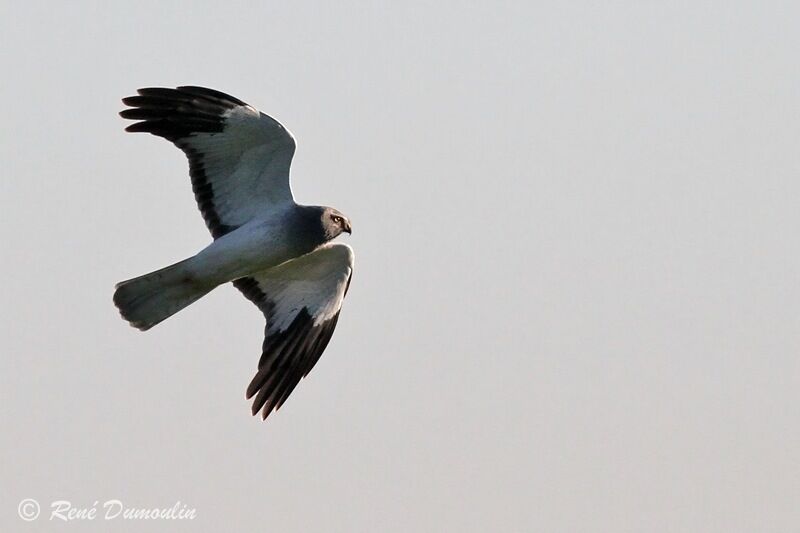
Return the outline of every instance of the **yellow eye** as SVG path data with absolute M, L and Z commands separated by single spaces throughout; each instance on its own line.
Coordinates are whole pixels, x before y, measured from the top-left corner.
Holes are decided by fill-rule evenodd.
M 341 217 L 337 216 L 333 216 L 332 219 L 336 224 L 341 223 L 342 219 Z

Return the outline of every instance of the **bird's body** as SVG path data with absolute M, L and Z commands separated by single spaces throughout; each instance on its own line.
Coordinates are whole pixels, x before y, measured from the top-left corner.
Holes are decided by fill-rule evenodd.
M 167 138 L 188 155 L 194 194 L 214 241 L 196 255 L 168 267 L 118 284 L 113 300 L 124 318 L 143 331 L 168 318 L 220 285 L 231 282 L 264 313 L 267 323 L 259 370 L 248 388 L 247 397 L 255 396 L 253 415 L 262 408 L 263 418 L 281 405 L 302 377 L 310 371 L 331 338 L 352 273 L 353 253 L 348 245 L 329 242 L 343 232 L 351 233 L 350 221 L 331 207 L 298 205 L 294 200 L 289 185 L 289 166 L 294 150 L 294 139 L 282 125 L 239 100 L 218 91 L 196 87 L 180 87 L 176 89 L 139 89 L 139 95 L 122 100 L 133 108 L 121 112 L 122 117 L 142 120 L 126 128 Z
M 310 252 L 327 241 L 318 229 L 318 221 L 321 216 L 314 208 L 302 209 L 306 206 L 291 206 L 270 213 L 250 221 L 214 241 L 192 258 L 187 266 L 195 278 L 220 285 L 270 268 Z

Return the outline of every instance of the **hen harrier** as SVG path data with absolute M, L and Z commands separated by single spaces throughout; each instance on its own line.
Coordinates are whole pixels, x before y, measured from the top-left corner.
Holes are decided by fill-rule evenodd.
M 252 408 L 253 416 L 260 410 L 264 419 L 284 403 L 297 384 L 311 371 L 332 336 L 352 274 L 353 252 L 349 245 L 329 242 L 344 232 L 351 233 L 350 219 L 332 207 L 298 205 L 293 199 L 288 173 L 295 148 L 294 138 L 279 122 L 232 96 L 206 88 L 187 86 L 176 88 L 144 88 L 122 101 L 129 107 L 120 113 L 123 118 L 138 120 L 125 131 L 150 133 L 171 141 L 188 156 L 193 191 L 200 210 L 214 241 L 194 256 L 160 270 L 117 284 L 113 300 L 125 320 L 140 330 L 149 329 L 229 281 L 261 310 L 266 318 L 265 337 L 258 369 L 246 392 L 247 399 L 255 397 Z

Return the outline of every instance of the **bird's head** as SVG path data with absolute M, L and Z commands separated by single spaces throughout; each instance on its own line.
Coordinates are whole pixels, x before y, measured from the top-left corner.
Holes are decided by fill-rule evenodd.
M 350 221 L 344 214 L 337 210 L 329 207 L 323 208 L 322 221 L 322 225 L 325 235 L 326 240 L 331 240 L 338 236 L 344 232 L 351 234 L 352 229 Z

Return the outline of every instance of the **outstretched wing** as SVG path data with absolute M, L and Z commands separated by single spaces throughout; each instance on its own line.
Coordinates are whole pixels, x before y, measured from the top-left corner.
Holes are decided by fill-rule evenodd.
M 186 86 L 175 88 L 143 88 L 138 90 L 138 96 L 125 97 L 122 102 L 131 107 L 119 113 L 125 119 L 141 120 L 125 128 L 130 132 L 147 132 L 170 140 L 188 156 L 194 195 L 212 237 L 217 238 L 250 220 L 263 211 L 293 201 L 289 180 L 289 169 L 295 149 L 295 142 L 292 136 L 280 123 L 238 99 L 218 91 L 199 87 Z
M 266 317 L 265 338 L 257 372 L 246 391 L 247 399 L 255 397 L 252 409 L 254 415 L 261 409 L 263 419 L 283 404 L 300 380 L 310 372 L 326 347 L 333 333 L 352 274 L 353 264 L 353 251 L 345 244 L 337 243 L 323 246 L 310 253 L 253 276 L 237 280 L 233 283 L 262 310 Z

